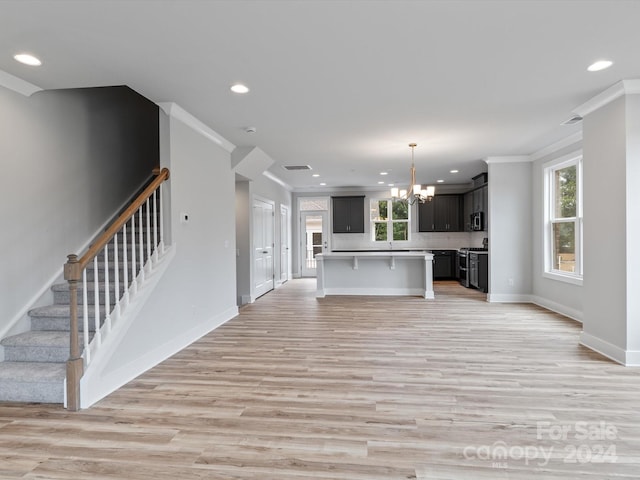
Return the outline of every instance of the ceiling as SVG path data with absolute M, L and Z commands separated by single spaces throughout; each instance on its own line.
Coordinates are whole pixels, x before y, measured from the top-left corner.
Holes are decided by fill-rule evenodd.
M 463 184 L 486 168 L 483 157 L 530 154 L 579 130 L 581 125 L 561 126 L 575 108 L 621 79 L 640 78 L 640 2 L 635 0 L 441 1 L 306 1 L 235 0 L 227 1 L 63 1 L 1 0 L 0 5 L 0 69 L 47 89 L 127 85 L 155 102 L 175 102 L 237 146 L 257 146 L 276 161 L 269 171 L 298 190 L 315 190 L 322 181 L 329 187 L 377 187 L 379 181 L 407 184 L 409 180 L 410 142 L 416 142 L 415 159 L 418 181 L 424 184 L 443 179 L 445 184 Z M 41 67 L 28 67 L 15 62 L 12 55 L 26 50 L 44 61 Z M 593 74 L 585 67 L 603 57 L 615 61 L 611 68 Z M 232 93 L 228 88 L 238 81 L 252 89 L 246 96 Z M 311 165 L 312 171 L 287 172 L 282 165 Z M 246 127 L 255 127 L 256 133 L 246 133 Z

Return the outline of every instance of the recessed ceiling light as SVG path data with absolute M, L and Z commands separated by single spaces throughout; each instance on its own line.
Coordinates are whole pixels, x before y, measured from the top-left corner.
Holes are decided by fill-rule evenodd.
M 321 182 L 320 185 L 321 186 L 326 186 L 326 183 L 325 182 Z
M 394 185 L 394 183 L 389 183 L 388 185 L 389 187 L 393 187 Z
M 380 184 L 384 184 L 385 182 L 383 181 L 379 181 L 376 183 Z
M 388 175 L 388 172 L 384 171 L 379 173 L 381 174 L 379 175 L 384 175 L 382 176 L 387 175 Z
M 320 175 L 316 173 L 311 175 L 313 176 L 311 177 L 319 177 Z
M 244 94 L 249 92 L 249 88 L 246 86 L 242 84 L 235 84 L 230 87 L 231 91 L 235 93 Z
M 610 67 L 613 63 L 612 61 L 608 60 L 599 60 L 590 65 L 587 69 L 588 71 L 593 72 L 603 70 Z
M 32 55 L 23 53 L 21 54 L 15 54 L 14 59 L 21 63 L 31 66 L 40 66 L 42 63 L 38 58 Z
M 450 173 L 457 173 L 460 171 L 456 169 L 452 169 L 454 170 L 450 170 Z
M 443 179 L 439 179 L 438 178 L 437 183 L 442 183 L 445 181 Z

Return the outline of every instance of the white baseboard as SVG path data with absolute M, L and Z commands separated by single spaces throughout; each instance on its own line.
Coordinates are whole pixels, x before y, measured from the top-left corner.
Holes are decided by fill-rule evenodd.
M 531 299 L 531 295 L 525 294 L 495 294 L 487 293 L 487 302 L 494 303 L 533 303 Z
M 574 309 L 550 300 L 538 296 L 532 295 L 531 298 L 531 302 L 537 305 L 560 314 L 570 318 L 578 322 L 582 323 L 583 315 L 581 311 Z
M 579 343 L 584 346 L 601 354 L 620 364 L 625 365 L 625 359 L 626 355 L 624 350 L 606 341 L 582 331 L 580 338 Z
M 585 332 L 582 332 L 580 338 L 580 344 L 603 355 L 608 358 L 622 365 L 631 367 L 634 366 L 640 366 L 640 351 L 626 350 L 599 338 Z
M 343 295 L 366 296 L 419 296 L 424 297 L 425 293 L 425 290 L 420 288 L 357 288 L 325 288 L 323 291 L 324 295 Z

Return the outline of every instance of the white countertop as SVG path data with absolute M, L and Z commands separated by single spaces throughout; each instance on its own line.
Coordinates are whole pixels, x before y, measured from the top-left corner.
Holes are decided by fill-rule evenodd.
M 418 251 L 401 251 L 390 250 L 386 251 L 361 251 L 339 252 L 333 252 L 315 255 L 319 257 L 329 258 L 333 257 L 337 258 L 344 257 L 388 257 L 392 256 L 397 257 L 420 257 L 431 256 L 433 255 L 430 250 Z

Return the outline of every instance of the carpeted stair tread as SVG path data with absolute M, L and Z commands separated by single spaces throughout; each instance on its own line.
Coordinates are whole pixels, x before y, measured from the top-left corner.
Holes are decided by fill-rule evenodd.
M 52 285 L 52 291 L 54 295 L 54 304 L 61 305 L 68 305 L 70 302 L 70 293 L 68 284 L 64 283 Z M 88 304 L 90 305 L 95 304 L 95 292 L 96 290 L 94 282 L 87 282 L 87 290 Z M 105 293 L 106 283 L 104 282 L 98 282 L 99 303 L 104 305 L 106 301 Z M 109 282 L 109 289 L 111 306 L 114 303 L 116 295 L 115 282 Z M 83 303 L 84 290 L 81 284 L 77 292 L 77 296 L 79 304 Z M 120 296 L 124 291 L 124 284 L 120 283 L 119 288 Z
M 66 374 L 66 363 L 20 362 L 4 361 L 0 370 L 0 397 L 3 401 L 24 402 L 59 403 L 64 403 L 64 381 Z
M 19 379 L 20 382 L 28 383 L 56 381 L 63 381 L 66 375 L 66 363 L 28 362 L 3 362 L 0 371 L 0 381 L 7 380 L 12 380 Z
M 69 344 L 69 332 L 59 331 L 30 331 L 4 338 L 0 343 L 2 345 L 6 347 L 63 347 L 68 348 Z
M 70 314 L 70 306 L 62 304 L 55 304 L 35 308 L 29 311 L 29 315 L 31 318 L 40 317 L 45 317 L 50 318 L 54 317 L 63 318 L 69 318 Z M 94 318 L 95 314 L 95 310 L 93 306 L 89 305 L 88 310 L 90 318 Z M 78 313 L 78 317 L 81 318 L 83 309 L 79 306 Z
M 66 362 L 69 356 L 69 332 L 61 331 L 30 331 L 20 334 L 11 336 L 4 339 L 0 342 L 4 348 L 5 361 L 14 362 Z

